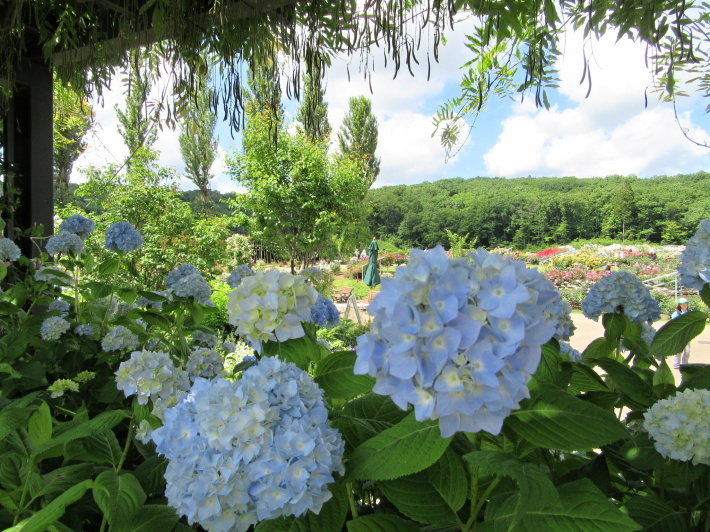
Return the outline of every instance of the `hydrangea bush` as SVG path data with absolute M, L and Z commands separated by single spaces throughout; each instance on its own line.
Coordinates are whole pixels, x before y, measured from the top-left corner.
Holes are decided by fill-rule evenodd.
M 9 238 L 0 249 L 0 530 L 148 530 L 341 531 L 450 531 L 529 530 L 564 531 L 705 530 L 708 519 L 708 434 L 710 369 L 700 364 L 681 366 L 678 384 L 666 361 L 702 331 L 709 316 L 694 310 L 653 330 L 658 311 L 630 277 L 611 275 L 590 293 L 586 311 L 602 321 L 605 333 L 580 353 L 566 342 L 574 332 L 568 308 L 551 282 L 523 263 L 479 250 L 462 259 L 451 259 L 440 249 L 414 251 L 371 303 L 372 325 L 358 340 L 357 348 L 332 351 L 319 342 L 317 331 L 337 320 L 334 308 L 305 278 L 267 269 L 241 277 L 230 295 L 229 316 L 234 328 L 227 339 L 203 324 L 215 311 L 198 269 L 186 263 L 163 277 L 160 291 L 127 288 L 122 280 L 135 267 L 136 235 L 124 230 L 103 236 L 115 251 L 101 262 L 80 249 L 75 238 L 62 236 L 52 257 L 24 258 Z M 689 242 L 681 271 L 699 277 L 710 265 L 703 238 Z M 92 230 L 88 219 L 63 222 L 61 230 L 83 241 Z M 708 284 L 702 283 L 699 297 L 710 303 Z

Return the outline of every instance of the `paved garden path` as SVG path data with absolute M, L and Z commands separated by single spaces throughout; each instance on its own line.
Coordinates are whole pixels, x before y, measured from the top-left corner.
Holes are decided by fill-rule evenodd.
M 583 314 L 573 313 L 572 318 L 574 323 L 577 328 L 570 341 L 570 345 L 581 352 L 595 339 L 603 336 L 603 328 L 601 324 L 601 319 L 597 322 L 593 320 L 586 318 Z M 701 334 L 691 341 L 690 363 L 701 363 L 710 364 L 710 322 Z M 680 374 L 678 370 L 672 368 L 673 363 L 671 359 L 669 364 L 676 378 L 676 383 L 680 383 Z M 662 320 L 654 323 L 654 327 L 658 329 L 666 322 Z

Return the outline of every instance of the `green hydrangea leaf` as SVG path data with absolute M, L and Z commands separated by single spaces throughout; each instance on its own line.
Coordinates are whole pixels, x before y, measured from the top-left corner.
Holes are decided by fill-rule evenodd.
M 376 380 L 368 375 L 354 375 L 353 370 L 356 358 L 355 353 L 351 351 L 344 351 L 331 354 L 322 360 L 316 367 L 315 380 L 324 391 L 327 397 L 334 398 L 352 399 L 356 397 L 370 392 Z
M 650 355 L 657 357 L 666 357 L 680 353 L 687 344 L 704 330 L 706 321 L 709 317 L 701 311 L 690 311 L 689 312 L 669 321 L 658 330 L 650 346 Z
M 372 480 L 388 480 L 416 473 L 429 467 L 439 459 L 449 445 L 451 438 L 443 439 L 437 421 L 418 422 L 408 418 L 363 443 L 355 449 L 348 463 L 346 475 L 353 479 Z
M 551 385 L 546 385 L 529 399 L 522 402 L 519 410 L 513 411 L 505 421 L 505 425 L 525 439 L 537 446 L 558 450 L 577 451 L 596 448 L 616 440 L 628 438 L 629 434 L 624 426 L 613 413 L 571 395 Z

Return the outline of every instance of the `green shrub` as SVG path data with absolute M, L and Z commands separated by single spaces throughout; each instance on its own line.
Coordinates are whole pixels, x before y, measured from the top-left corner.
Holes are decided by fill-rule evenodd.
M 369 325 L 360 325 L 348 319 L 341 319 L 340 324 L 330 329 L 322 328 L 318 329 L 317 333 L 317 337 L 327 341 L 333 351 L 355 349 L 357 337 L 368 332 Z

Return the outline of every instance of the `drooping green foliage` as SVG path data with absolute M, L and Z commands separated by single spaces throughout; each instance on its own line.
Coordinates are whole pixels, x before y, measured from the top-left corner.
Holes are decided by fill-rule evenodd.
M 328 104 L 324 101 L 325 89 L 317 82 L 317 77 L 322 77 L 322 66 L 318 62 L 318 67 L 313 71 L 306 73 L 304 83 L 304 90 L 301 103 L 296 116 L 296 120 L 300 121 L 303 126 L 306 137 L 313 139 L 323 139 L 329 136 L 331 132 L 331 128 L 328 118 Z
M 653 243 L 680 244 L 698 224 L 698 220 L 710 216 L 710 174 L 700 172 L 692 175 L 662 176 L 646 179 L 616 176 L 585 179 L 572 178 L 497 178 L 451 179 L 408 186 L 402 185 L 378 188 L 368 191 L 367 199 L 372 210 L 369 220 L 371 230 L 376 230 L 384 238 L 395 241 L 402 247 L 432 247 L 438 244 L 449 244 L 447 230 L 460 235 L 468 234 L 484 247 L 513 246 L 520 249 L 530 246 L 568 243 L 578 239 L 643 240 Z
M 69 201 L 69 178 L 74 163 L 85 149 L 87 145 L 84 137 L 93 126 L 93 111 L 89 103 L 70 87 L 58 82 L 54 82 L 54 128 L 53 132 L 54 146 L 54 198 L 57 203 L 63 204 Z

